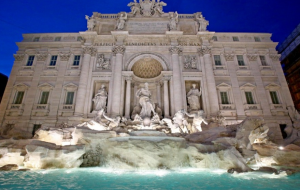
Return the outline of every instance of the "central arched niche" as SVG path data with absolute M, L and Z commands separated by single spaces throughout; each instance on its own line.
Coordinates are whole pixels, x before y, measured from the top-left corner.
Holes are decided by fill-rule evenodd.
M 151 57 L 144 57 L 135 62 L 131 69 L 133 72 L 135 76 L 146 79 L 153 78 L 154 78 L 160 75 L 162 70 L 164 70 L 160 62 L 155 59 Z

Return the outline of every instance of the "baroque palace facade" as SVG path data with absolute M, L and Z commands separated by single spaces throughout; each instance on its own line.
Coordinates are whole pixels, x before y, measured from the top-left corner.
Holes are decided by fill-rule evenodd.
M 75 125 L 94 118 L 96 112 L 94 98 L 100 88 L 105 87 L 107 92 L 106 113 L 112 117 L 120 115 L 130 119 L 138 104 L 137 91 L 147 83 L 152 94 L 151 98 L 163 117 L 171 117 L 178 111 L 182 109 L 190 111 L 192 106 L 187 97 L 188 92 L 195 86 L 199 94 L 199 100 L 200 109 L 204 111 L 207 119 L 220 117 L 224 117 L 227 125 L 240 122 L 249 116 L 258 116 L 264 118 L 276 140 L 282 139 L 280 127 L 293 124 L 289 115 L 295 108 L 279 60 L 279 56 L 275 49 L 277 43 L 273 42 L 269 33 L 227 33 L 207 31 L 208 22 L 200 12 L 193 14 L 164 13 L 163 8 L 166 4 L 160 1 L 152 1 L 130 2 L 131 12 L 116 14 L 101 14 L 96 12 L 90 17 L 86 16 L 88 27 L 87 31 L 76 33 L 59 33 L 23 34 L 23 41 L 17 43 L 19 49 L 15 55 L 15 61 L 0 108 L 0 122 L 2 135 L 14 130 L 20 130 L 29 136 L 40 126 L 58 126 L 64 123 Z

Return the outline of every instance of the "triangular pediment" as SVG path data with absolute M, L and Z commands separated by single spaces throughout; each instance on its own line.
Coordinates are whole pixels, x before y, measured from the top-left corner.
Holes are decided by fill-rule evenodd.
M 49 83 L 43 83 L 41 84 L 37 87 L 42 88 L 48 88 L 52 89 L 55 87 Z
M 267 90 L 273 89 L 277 89 L 281 88 L 281 86 L 275 83 L 272 83 L 268 84 L 266 87 L 265 85 L 265 89 L 269 89 Z
M 255 85 L 250 83 L 247 83 L 245 84 L 241 86 L 240 85 L 240 89 L 252 89 L 257 87 Z
M 18 90 L 25 90 L 29 88 L 30 86 L 28 84 L 24 83 L 16 83 L 13 87 Z

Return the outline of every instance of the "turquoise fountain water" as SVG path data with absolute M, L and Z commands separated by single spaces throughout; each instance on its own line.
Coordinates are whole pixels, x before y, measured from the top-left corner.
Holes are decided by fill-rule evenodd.
M 268 174 L 255 172 L 238 174 L 229 174 L 224 170 L 197 170 L 193 169 L 163 170 L 142 171 L 144 170 L 132 171 L 116 170 L 105 168 L 96 168 L 63 169 L 47 170 L 40 170 L 24 172 L 17 172 L 13 171 L 0 173 L 0 189 L 50 189 L 109 189 L 177 189 L 241 189 L 261 189 L 265 190 L 270 189 L 299 189 L 300 185 L 300 174 L 298 174 L 291 176 Z

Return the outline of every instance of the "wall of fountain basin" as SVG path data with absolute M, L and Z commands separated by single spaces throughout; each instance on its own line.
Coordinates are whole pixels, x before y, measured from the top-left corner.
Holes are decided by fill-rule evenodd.
M 300 164 L 300 147 L 292 143 L 284 146 L 273 143 L 267 137 L 268 127 L 264 125 L 262 119 L 249 118 L 240 124 L 232 126 L 210 128 L 199 133 L 187 134 L 167 134 L 163 132 L 154 130 L 134 131 L 128 132 L 125 126 L 121 131 L 100 131 L 92 130 L 86 127 L 42 128 L 36 132 L 35 136 L 31 139 L 2 138 L 0 141 L 0 170 L 14 170 L 66 168 L 91 167 L 103 167 L 132 170 L 139 169 L 147 170 L 160 169 L 199 168 L 224 169 L 233 172 L 245 172 L 252 171 L 252 166 L 257 165 L 263 168 L 277 166 L 282 168 L 293 167 L 295 172 Z

